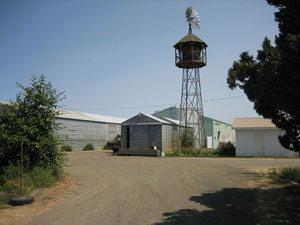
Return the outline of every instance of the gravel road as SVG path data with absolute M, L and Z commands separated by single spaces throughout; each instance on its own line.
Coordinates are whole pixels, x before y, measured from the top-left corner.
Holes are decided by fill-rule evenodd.
M 285 166 L 300 166 L 300 159 L 256 159 L 214 158 L 168 158 L 111 156 L 110 151 L 101 151 L 83 152 L 70 152 L 66 172 L 76 179 L 78 187 L 72 197 L 68 198 L 60 205 L 32 219 L 29 225 L 94 225 L 99 224 L 110 225 L 121 224 L 119 225 L 168 224 L 215 224 L 257 224 L 259 218 L 255 213 L 255 195 L 257 191 L 257 183 L 260 178 L 252 171 Z

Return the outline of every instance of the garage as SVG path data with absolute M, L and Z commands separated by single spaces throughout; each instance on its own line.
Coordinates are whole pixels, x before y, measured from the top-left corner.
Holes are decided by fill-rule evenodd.
M 279 144 L 278 136 L 285 132 L 278 128 L 272 123 L 270 119 L 266 119 L 261 117 L 257 117 L 255 118 L 236 118 L 233 124 L 233 128 L 236 132 L 236 156 L 261 157 L 296 157 L 297 153 L 284 148 Z

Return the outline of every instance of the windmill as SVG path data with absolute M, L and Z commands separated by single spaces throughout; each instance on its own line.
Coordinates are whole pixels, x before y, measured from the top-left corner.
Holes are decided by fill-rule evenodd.
M 199 150 L 202 149 L 205 144 L 204 129 L 202 96 L 201 92 L 200 73 L 199 69 L 207 65 L 207 54 L 206 50 L 207 46 L 205 42 L 192 33 L 192 28 L 195 27 L 200 28 L 200 24 L 198 12 L 190 6 L 186 11 L 186 18 L 189 25 L 189 30 L 187 35 L 174 45 L 175 51 L 175 62 L 176 66 L 183 69 L 181 98 L 180 111 L 180 133 L 181 137 L 186 131 L 188 127 L 192 127 L 196 146 Z

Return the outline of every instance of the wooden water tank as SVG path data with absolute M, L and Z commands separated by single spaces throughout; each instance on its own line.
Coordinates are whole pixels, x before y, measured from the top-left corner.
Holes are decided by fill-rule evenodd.
M 177 42 L 174 46 L 175 50 L 175 62 L 177 67 L 182 68 L 200 68 L 206 66 L 207 61 L 206 50 L 207 46 L 206 43 L 195 35 L 191 33 L 182 38 L 178 43 Z

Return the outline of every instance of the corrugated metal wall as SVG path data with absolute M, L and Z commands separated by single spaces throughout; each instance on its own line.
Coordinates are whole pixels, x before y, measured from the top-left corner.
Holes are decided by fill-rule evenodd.
M 133 125 L 125 126 L 127 125 L 122 125 L 122 148 L 127 148 L 127 134 L 128 128 L 126 127 L 129 127 L 129 148 L 143 148 L 148 149 L 152 147 L 152 143 L 156 142 L 155 143 L 160 149 L 162 148 L 161 139 L 161 125 Z
M 129 126 L 125 126 L 121 125 L 121 137 L 122 135 L 121 142 L 121 148 L 127 148 L 127 127 Z
M 160 149 L 162 149 L 162 126 L 160 125 L 150 125 L 152 126 L 148 126 L 149 138 L 149 147 L 152 147 L 154 145 L 158 147 Z
M 171 151 L 173 146 L 172 147 L 173 139 L 173 127 L 174 126 L 170 125 L 163 124 L 162 127 L 162 151 L 165 152 L 167 151 Z
M 121 133 L 121 125 L 115 124 L 111 124 L 103 123 L 88 121 L 74 120 L 70 119 L 56 118 L 57 122 L 61 123 L 61 129 L 57 131 L 57 133 L 63 142 L 63 144 L 67 144 L 72 146 L 74 150 L 82 150 L 85 145 L 89 143 L 93 144 L 95 148 L 102 148 L 104 144 L 105 144 L 109 141 L 113 140 L 116 135 Z
M 148 126 L 146 125 L 138 125 L 136 126 L 130 126 L 130 148 L 149 148 L 148 145 L 149 141 L 148 134 Z

